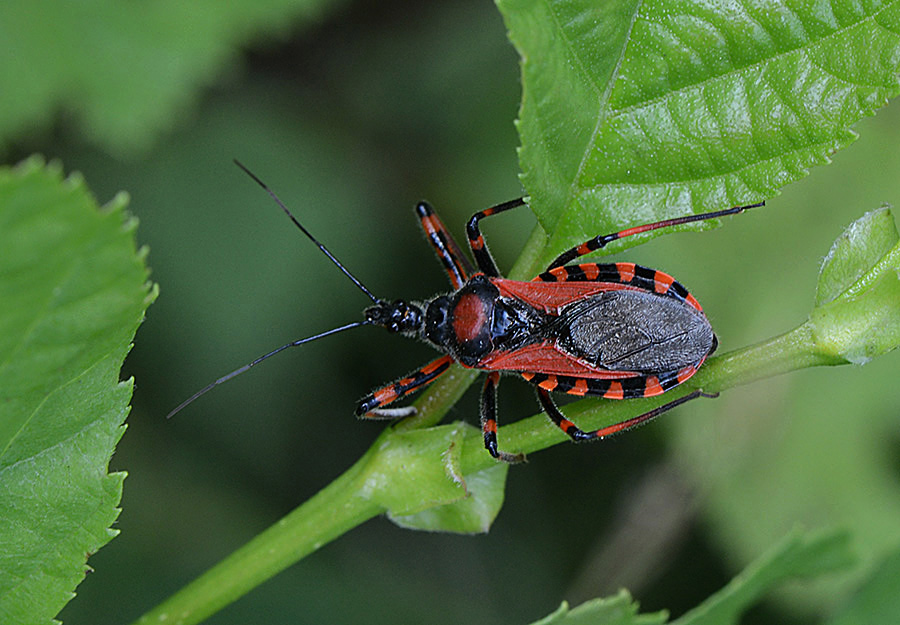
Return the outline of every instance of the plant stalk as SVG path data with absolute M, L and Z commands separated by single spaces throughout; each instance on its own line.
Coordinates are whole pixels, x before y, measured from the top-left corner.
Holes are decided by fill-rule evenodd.
M 382 513 L 381 507 L 361 496 L 361 480 L 365 473 L 365 467 L 371 455 L 371 450 L 341 476 L 317 494 L 165 601 L 136 621 L 136 625 L 191 625 L 202 621 L 281 571 L 349 530 Z

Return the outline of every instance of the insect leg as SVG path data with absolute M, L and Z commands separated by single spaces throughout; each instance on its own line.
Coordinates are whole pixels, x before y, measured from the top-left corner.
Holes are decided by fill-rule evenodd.
M 543 408 L 551 420 L 562 430 L 576 442 L 601 439 L 616 433 L 635 427 L 655 418 L 664 413 L 682 404 L 700 397 L 713 398 L 719 394 L 710 394 L 697 390 L 645 413 L 627 420 L 590 432 L 584 432 L 564 416 L 550 396 L 549 392 L 542 388 L 536 387 L 538 398 Z
M 499 372 L 492 372 L 487 375 L 481 396 L 480 407 L 480 415 L 485 447 L 494 458 L 509 463 L 518 463 L 525 460 L 524 453 L 514 454 L 498 450 L 497 436 L 496 405 L 496 390 L 500 376 Z
M 433 382 L 436 378 L 445 373 L 454 360 L 449 356 L 445 355 L 435 360 L 408 376 L 394 382 L 375 391 L 362 399 L 356 410 L 356 416 L 377 419 L 387 419 L 408 416 L 414 413 L 414 409 L 410 410 L 402 409 L 384 409 L 383 407 Z
M 500 277 L 499 271 L 485 244 L 478 222 L 483 218 L 525 205 L 524 198 L 518 198 L 475 213 L 468 222 L 466 229 L 469 245 L 479 269 L 486 275 L 490 277 Z
M 423 229 L 449 277 L 451 283 L 455 289 L 461 288 L 465 283 L 468 276 L 474 273 L 474 268 L 468 258 L 462 253 L 461 249 L 434 210 L 427 202 L 420 202 L 416 207 L 416 211 Z
M 738 206 L 727 209 L 659 221 L 626 229 L 618 232 L 595 237 L 562 253 L 548 266 L 546 271 L 565 265 L 574 259 L 602 248 L 613 241 L 637 234 L 661 228 L 711 219 L 740 213 L 749 209 L 764 206 L 763 202 L 742 206 Z

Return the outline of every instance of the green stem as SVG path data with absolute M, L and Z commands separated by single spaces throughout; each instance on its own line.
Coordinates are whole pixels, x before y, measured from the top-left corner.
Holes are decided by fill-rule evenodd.
M 847 364 L 847 360 L 821 353 L 816 347 L 811 324 L 807 322 L 786 333 L 754 345 L 711 358 L 690 381 L 665 394 L 654 398 L 617 401 L 588 398 L 565 405 L 565 415 L 584 429 L 596 429 L 629 419 L 687 394 L 698 388 L 711 393 L 803 368 L 832 365 Z M 556 427 L 542 413 L 502 427 L 498 434 L 501 448 L 508 451 L 532 453 L 569 440 L 567 436 Z M 468 474 L 485 469 L 495 462 L 485 453 L 479 435 L 470 435 L 465 438 L 461 459 L 462 474 Z
M 691 380 L 692 386 L 710 392 L 717 392 L 726 388 L 747 384 L 758 380 L 809 367 L 847 364 L 847 360 L 826 354 L 817 348 L 813 327 L 810 322 L 806 322 L 791 331 L 754 345 L 732 351 L 724 355 L 711 358 Z
M 142 616 L 136 623 L 142 625 L 154 624 L 183 625 L 198 623 L 320 547 L 369 519 L 382 513 L 383 509 L 360 495 L 366 465 L 371 455 L 371 449 L 345 473 L 320 492 L 154 609 Z
M 189 625 L 200 622 L 271 577 L 351 529 L 384 512 L 384 508 L 362 495 L 368 464 L 379 446 L 377 441 L 365 455 L 346 472 L 312 498 L 138 620 L 136 625 L 161 624 Z M 418 414 L 397 424 L 393 429 L 398 432 L 429 427 L 439 423 L 480 372 L 454 365 L 450 371 L 429 387 L 416 403 Z M 541 228 L 536 226 L 510 275 L 526 275 L 540 254 L 546 239 Z
M 414 500 L 421 495 L 416 489 L 397 498 L 397 490 L 411 487 L 391 474 L 399 461 L 409 471 L 425 452 L 399 440 L 409 431 L 431 427 L 439 422 L 479 373 L 455 366 L 417 400 L 418 415 L 387 429 L 356 464 L 329 486 L 139 620 L 140 625 L 151 623 L 189 625 L 199 622 L 290 565 L 361 523 L 387 510 L 380 502 L 401 501 L 408 510 L 428 506 L 425 500 Z M 691 381 L 658 398 L 621 401 L 586 399 L 566 405 L 566 415 L 586 430 L 626 420 L 699 388 L 712 392 L 801 368 L 846 363 L 843 358 L 828 355 L 817 348 L 813 324 L 808 321 L 792 331 L 759 344 L 710 359 Z M 540 414 L 503 427 L 499 434 L 500 446 L 507 451 L 532 453 L 569 439 Z M 496 465 L 496 461 L 484 451 L 480 430 L 469 427 L 463 435 L 459 466 L 463 477 Z M 511 275 L 519 277 L 532 273 L 546 238 L 537 227 Z M 379 463 L 405 445 L 397 460 Z M 433 447 L 426 452 L 435 456 Z

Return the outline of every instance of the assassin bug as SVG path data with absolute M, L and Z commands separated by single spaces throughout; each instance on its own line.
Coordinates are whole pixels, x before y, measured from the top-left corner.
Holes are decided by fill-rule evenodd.
M 172 411 L 170 417 L 208 391 L 283 350 L 361 325 L 381 326 L 392 332 L 423 339 L 445 354 L 420 369 L 363 397 L 356 410 L 357 416 L 369 418 L 395 418 L 415 413 L 413 408 L 387 408 L 390 404 L 433 382 L 455 362 L 487 372 L 479 407 L 485 447 L 494 458 L 509 462 L 520 462 L 525 456 L 497 449 L 496 391 L 501 372 L 517 373 L 535 386 L 539 402 L 552 421 L 575 441 L 596 440 L 641 424 L 691 399 L 717 396 L 697 390 L 643 414 L 594 431 L 584 432 L 564 416 L 549 394 L 554 391 L 573 395 L 623 399 L 657 396 L 689 379 L 717 347 L 717 339 L 700 305 L 685 287 L 663 272 L 626 262 L 567 264 L 616 240 L 656 229 L 732 215 L 765 204 L 760 203 L 655 222 L 595 237 L 560 254 L 544 271 L 528 283 L 503 278 L 485 244 L 479 225 L 481 219 L 526 205 L 522 197 L 475 213 L 466 225 L 467 241 L 478 268 L 473 267 L 431 206 L 421 201 L 415 208 L 423 230 L 446 271 L 454 291 L 421 303 L 378 299 L 316 239 L 303 226 L 268 186 L 239 162 L 234 162 L 268 193 L 294 223 L 374 304 L 364 311 L 364 319 L 281 346 L 204 387 Z

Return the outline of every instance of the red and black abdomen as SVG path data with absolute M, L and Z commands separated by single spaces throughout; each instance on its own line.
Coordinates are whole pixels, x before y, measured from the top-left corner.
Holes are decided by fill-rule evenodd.
M 521 282 L 476 275 L 454 294 L 437 298 L 428 304 L 425 315 L 424 336 L 465 366 L 492 371 L 517 372 L 544 389 L 617 398 L 653 396 L 688 380 L 716 346 L 715 335 L 699 304 L 686 289 L 666 274 L 629 263 L 569 265 L 541 275 L 537 281 Z
M 620 399 L 655 396 L 686 381 L 716 348 L 716 338 L 697 300 L 668 274 L 631 263 L 587 264 L 557 267 L 526 283 L 499 278 L 491 279 L 502 295 L 501 301 L 515 301 L 542 315 L 542 326 L 534 332 L 532 341 L 510 350 L 497 350 L 487 354 L 476 366 L 488 370 L 517 372 L 544 390 Z

